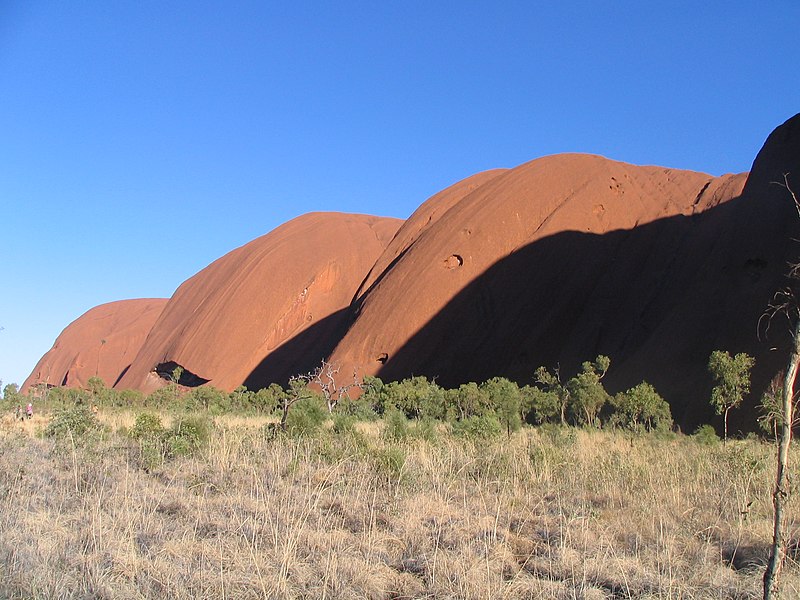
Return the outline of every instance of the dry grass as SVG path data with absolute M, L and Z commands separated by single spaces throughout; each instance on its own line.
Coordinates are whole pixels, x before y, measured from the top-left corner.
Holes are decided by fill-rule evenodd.
M 390 444 L 381 440 L 378 424 L 360 426 L 355 434 L 324 433 L 313 439 L 268 438 L 262 434 L 263 419 L 219 418 L 208 446 L 198 456 L 174 460 L 149 473 L 139 468 L 133 444 L 115 433 L 87 448 L 60 446 L 32 435 L 45 424 L 39 417 L 22 424 L 4 422 L 0 431 L 0 598 L 293 598 L 757 598 L 770 533 L 772 448 L 751 440 L 704 447 L 687 438 L 637 440 L 632 448 L 627 437 L 613 433 L 572 430 L 523 430 L 510 440 L 473 444 L 442 435 L 435 442 L 411 440 Z M 786 598 L 800 594 L 800 574 L 792 562 L 785 574 Z M 103 417 L 113 430 L 131 426 L 133 417 L 125 414 Z

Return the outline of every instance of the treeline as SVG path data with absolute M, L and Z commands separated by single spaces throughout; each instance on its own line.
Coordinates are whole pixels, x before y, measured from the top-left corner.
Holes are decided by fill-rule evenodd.
M 447 421 L 462 427 L 480 420 L 497 422 L 509 434 L 525 423 L 536 425 L 555 423 L 597 427 L 611 425 L 633 430 L 646 431 L 671 428 L 672 420 L 669 405 L 650 384 L 644 382 L 626 391 L 612 396 L 605 390 L 602 380 L 611 362 L 607 357 L 598 356 L 596 360 L 584 362 L 580 371 L 568 380 L 562 381 L 560 372 L 540 367 L 536 372 L 534 385 L 519 386 L 516 382 L 498 376 L 479 384 L 470 382 L 453 389 L 445 389 L 423 377 L 416 377 L 384 384 L 379 378 L 365 377 L 363 395 L 356 401 L 345 400 L 337 406 L 342 412 L 371 411 L 381 415 L 395 410 L 409 418 Z
M 565 380 L 559 371 L 541 367 L 535 371 L 534 384 L 521 386 L 506 378 L 496 377 L 481 383 L 470 382 L 449 390 L 422 376 L 386 383 L 375 377 L 365 377 L 355 392 L 352 386 L 319 388 L 312 377 L 296 378 L 285 388 L 276 383 L 255 392 L 240 386 L 229 393 L 207 385 L 186 390 L 174 381 L 148 395 L 135 390 L 117 390 L 107 387 L 99 377 L 90 378 L 86 389 L 57 387 L 33 389 L 27 398 L 10 386 L 6 386 L 3 403 L 10 407 L 32 398 L 40 408 L 56 409 L 85 404 L 99 407 L 140 408 L 186 412 L 205 411 L 213 415 L 237 412 L 280 416 L 282 425 L 286 424 L 290 412 L 318 411 L 320 407 L 327 413 L 358 420 L 370 420 L 397 413 L 408 419 L 445 421 L 462 428 L 498 428 L 510 434 L 524 423 L 535 424 L 556 423 L 596 427 L 611 425 L 635 431 L 665 430 L 673 426 L 669 406 L 650 384 L 644 382 L 624 392 L 612 396 L 605 389 L 602 381 L 610 365 L 609 357 L 599 356 L 593 361 L 584 362 L 579 372 Z

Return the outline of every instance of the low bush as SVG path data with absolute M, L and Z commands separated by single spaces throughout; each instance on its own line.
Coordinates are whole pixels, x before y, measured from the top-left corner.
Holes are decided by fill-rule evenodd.
M 477 440 L 485 440 L 497 437 L 503 432 L 503 428 L 498 418 L 492 415 L 470 417 L 453 423 L 453 433 L 458 436 L 463 438 Z
M 161 422 L 161 418 L 152 413 L 142 413 L 136 416 L 134 427 L 130 430 L 129 435 L 131 438 L 139 440 L 146 439 L 161 439 L 166 431 Z
M 344 398 L 338 402 L 334 412 L 338 414 L 350 417 L 354 420 L 359 421 L 375 421 L 379 416 L 375 411 L 371 403 L 363 397 L 356 399 Z
M 347 414 L 333 414 L 333 431 L 337 434 L 343 434 L 353 432 L 357 418 Z
M 169 456 L 185 456 L 193 454 L 206 445 L 208 441 L 210 430 L 212 426 L 209 420 L 201 417 L 192 416 L 183 418 L 175 421 L 170 429 L 165 432 L 166 451 Z
M 439 421 L 429 418 L 424 418 L 417 421 L 413 430 L 414 437 L 432 443 L 437 441 L 439 435 L 438 426 Z
M 288 413 L 286 421 L 286 430 L 290 435 L 297 436 L 309 436 L 318 432 L 330 415 L 320 399 L 316 397 L 307 397 L 301 399 L 294 403 Z
M 162 425 L 160 417 L 151 413 L 142 413 L 136 416 L 134 427 L 128 432 L 128 436 L 138 442 L 136 460 L 145 471 L 149 471 L 161 465 L 165 461 L 167 450 L 166 437 L 167 431 Z
M 708 445 L 719 443 L 721 441 L 714 428 L 710 425 L 701 425 L 691 436 L 695 441 L 701 444 Z
M 395 408 L 389 408 L 384 414 L 384 423 L 383 436 L 386 440 L 393 441 L 399 441 L 407 438 L 409 434 L 409 429 L 408 420 L 405 414 L 401 411 Z
M 576 430 L 572 427 L 565 426 L 556 424 L 546 423 L 537 428 L 540 435 L 552 445 L 557 448 L 571 448 L 577 441 L 577 435 Z
M 90 434 L 101 431 L 102 427 L 94 414 L 89 407 L 82 405 L 56 411 L 44 431 L 44 436 L 59 439 L 70 437 L 74 440 L 82 439 Z

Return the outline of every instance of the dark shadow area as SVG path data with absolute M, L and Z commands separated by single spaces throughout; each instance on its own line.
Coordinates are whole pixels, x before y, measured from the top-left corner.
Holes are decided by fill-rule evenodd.
M 748 430 L 755 427 L 754 408 L 770 379 L 784 366 L 788 345 L 787 321 L 774 321 L 766 337 L 757 333 L 759 320 L 776 291 L 787 285 L 787 262 L 797 257 L 798 216 L 789 197 L 762 185 L 759 197 L 752 192 L 697 215 L 668 217 L 630 230 L 619 230 L 599 235 L 568 230 L 528 245 L 500 261 L 470 283 L 398 351 L 391 355 L 377 374 L 386 381 L 417 375 L 433 377 L 446 388 L 501 375 L 528 385 L 537 366 L 560 367 L 564 381 L 577 372 L 581 362 L 605 353 L 613 360 L 604 384 L 612 395 L 646 380 L 670 403 L 676 422 L 687 431 L 714 418 L 709 402 L 712 380 L 706 369 L 710 353 L 716 349 L 748 353 L 756 357 L 752 393 L 745 408 L 730 412 L 731 428 Z
M 179 379 L 174 383 L 186 387 L 198 387 L 210 381 L 195 374 L 189 371 L 174 361 L 169 361 L 156 365 L 154 371 L 157 375 L 168 382 L 172 382 L 174 373 L 176 368 L 180 367 L 181 371 Z
M 112 386 L 112 387 L 116 387 L 116 386 L 125 375 L 127 373 L 131 366 L 131 364 L 128 364 L 120 373 L 114 382 Z
M 349 309 L 342 309 L 315 323 L 268 354 L 242 383 L 249 390 L 257 390 L 267 387 L 271 383 L 286 385 L 291 376 L 306 373 L 319 366 L 323 358 L 327 358 L 351 323 L 350 313 Z

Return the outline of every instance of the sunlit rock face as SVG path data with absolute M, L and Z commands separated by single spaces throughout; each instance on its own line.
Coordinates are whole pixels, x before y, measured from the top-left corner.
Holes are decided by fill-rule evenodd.
M 583 361 L 605 353 L 613 362 L 605 382 L 612 393 L 648 380 L 671 402 L 677 421 L 689 427 L 710 418 L 708 358 L 713 348 L 755 354 L 754 398 L 778 369 L 786 336 L 777 328 L 759 337 L 758 324 L 775 291 L 785 285 L 786 262 L 797 254 L 797 213 L 784 188 L 773 184 L 788 170 L 800 174 L 796 117 L 773 133 L 754 164 L 752 173 L 714 177 L 702 173 L 625 164 L 590 155 L 558 155 L 538 159 L 510 170 L 488 172 L 461 183 L 427 202 L 405 223 L 373 269 L 354 302 L 352 324 L 331 355 L 332 362 L 388 380 L 426 374 L 447 387 L 500 375 L 530 384 L 537 366 L 559 367 L 569 377 Z
M 40 360 L 21 388 L 26 392 L 35 384 L 84 388 L 91 377 L 98 376 L 109 386 L 113 385 L 131 363 L 141 347 L 146 337 L 167 303 L 167 299 L 135 299 L 113 302 L 92 308 L 65 328 L 56 340 L 52 348 Z
M 272 381 L 284 381 L 293 374 L 313 367 L 330 351 L 343 326 L 347 308 L 358 287 L 401 223 L 398 219 L 338 213 L 312 213 L 297 218 L 222 257 L 182 284 L 169 301 L 130 368 L 120 380 L 118 387 L 149 391 L 163 385 L 170 367 L 179 366 L 184 370 L 180 384 L 191 386 L 206 383 L 230 391 L 243 383 L 253 390 Z
M 800 217 L 789 190 L 800 192 L 800 115 L 774 130 L 759 153 L 749 174 L 714 176 L 696 172 L 627 164 L 592 155 L 570 154 L 547 156 L 516 167 L 478 173 L 432 196 L 406 221 L 360 215 L 314 213 L 297 218 L 221 258 L 181 285 L 170 301 L 130 301 L 135 319 L 117 303 L 94 309 L 68 327 L 28 380 L 82 385 L 95 371 L 119 388 L 156 389 L 180 366 L 182 386 L 209 384 L 228 390 L 243 384 L 252 390 L 308 370 L 326 358 L 348 376 L 378 375 L 386 381 L 424 374 L 447 386 L 504 375 L 524 385 L 541 364 L 571 377 L 583 361 L 604 353 L 613 361 L 604 382 L 612 394 L 648 380 L 670 403 L 677 422 L 687 429 L 710 419 L 708 359 L 712 349 L 751 353 L 756 359 L 750 403 L 731 417 L 732 427 L 753 428 L 755 404 L 787 356 L 788 335 L 785 320 L 763 318 L 776 292 L 791 283 L 786 276 L 788 263 L 797 262 Z M 100 331 L 71 335 L 101 321 L 110 307 L 129 316 Z

